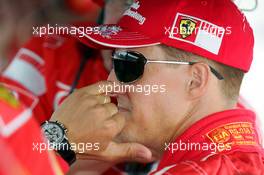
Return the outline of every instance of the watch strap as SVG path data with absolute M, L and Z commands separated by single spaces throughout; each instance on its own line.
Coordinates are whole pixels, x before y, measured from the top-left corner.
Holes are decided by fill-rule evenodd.
M 67 144 L 66 149 L 62 148 L 60 148 L 56 150 L 59 155 L 69 164 L 69 166 L 73 164 L 76 160 L 76 153 L 72 150 L 71 149 L 70 143 L 69 143 L 67 139 L 65 139 L 61 142 L 64 144 L 65 143 Z

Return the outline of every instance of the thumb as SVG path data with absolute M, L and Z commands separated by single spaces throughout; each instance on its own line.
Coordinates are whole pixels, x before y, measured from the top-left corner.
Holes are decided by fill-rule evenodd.
M 141 144 L 137 143 L 119 143 L 111 142 L 109 146 L 109 147 L 114 158 L 114 159 L 122 161 L 134 161 L 143 163 L 147 163 L 153 161 L 152 156 L 152 152 L 148 148 Z

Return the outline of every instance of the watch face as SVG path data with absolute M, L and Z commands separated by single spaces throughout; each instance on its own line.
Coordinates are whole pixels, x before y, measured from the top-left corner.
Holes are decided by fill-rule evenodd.
M 50 143 L 60 143 L 62 142 L 64 138 L 64 133 L 65 135 L 63 128 L 59 126 L 59 124 L 55 122 L 47 122 L 49 123 L 45 123 L 42 125 L 42 129 L 45 134 L 46 137 Z

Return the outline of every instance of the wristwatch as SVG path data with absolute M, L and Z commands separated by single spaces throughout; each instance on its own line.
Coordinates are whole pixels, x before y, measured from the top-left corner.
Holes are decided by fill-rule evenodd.
M 71 149 L 71 146 L 66 135 L 67 130 L 63 124 L 57 121 L 45 121 L 41 126 L 42 130 L 44 133 L 48 141 L 48 145 L 50 149 L 51 148 L 57 151 L 57 152 L 69 165 L 73 164 L 76 160 L 76 156 L 75 152 Z

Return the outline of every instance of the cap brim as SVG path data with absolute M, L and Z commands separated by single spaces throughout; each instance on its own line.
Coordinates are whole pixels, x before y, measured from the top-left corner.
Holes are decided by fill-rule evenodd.
M 103 49 L 124 48 L 135 48 L 151 46 L 158 45 L 161 43 L 155 39 L 153 39 L 136 31 L 130 31 L 124 28 L 118 27 L 115 25 L 103 25 L 104 29 L 100 28 L 97 32 L 93 32 L 88 34 L 83 31 L 82 31 L 77 28 L 77 33 L 76 37 L 83 43 L 91 47 L 93 47 L 99 49 Z

